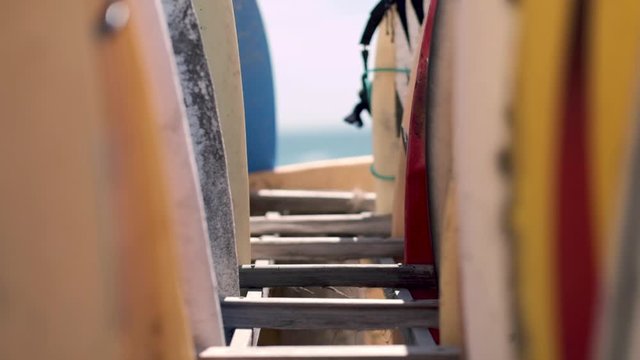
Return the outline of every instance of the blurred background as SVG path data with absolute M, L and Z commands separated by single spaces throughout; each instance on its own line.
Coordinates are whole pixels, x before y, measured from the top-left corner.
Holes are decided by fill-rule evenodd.
M 277 129 L 277 155 L 276 166 L 310 161 L 371 154 L 371 134 L 370 117 L 363 112 L 364 127 L 359 129 L 344 122 L 344 117 L 350 113 L 357 100 L 363 66 L 360 54 L 359 40 L 371 10 L 378 1 L 372 0 L 327 0 L 323 1 L 277 0 L 257 0 L 262 13 L 271 52 L 275 86 Z

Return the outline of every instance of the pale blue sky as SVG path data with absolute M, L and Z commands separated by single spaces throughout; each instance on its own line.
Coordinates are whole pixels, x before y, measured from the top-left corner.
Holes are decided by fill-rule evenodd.
M 362 72 L 359 41 L 370 11 L 378 0 L 257 0 L 263 16 L 271 52 L 276 94 L 276 108 L 279 131 L 301 129 L 348 129 L 349 125 L 345 124 L 342 120 L 352 109 L 356 102 L 359 89 L 359 78 Z M 370 123 L 367 116 L 365 123 Z

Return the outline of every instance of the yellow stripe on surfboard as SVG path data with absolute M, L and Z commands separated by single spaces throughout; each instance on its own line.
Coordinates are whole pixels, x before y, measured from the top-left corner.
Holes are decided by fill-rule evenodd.
M 194 5 L 200 26 L 203 45 L 213 82 L 217 108 L 223 137 L 231 195 L 233 207 L 238 262 L 242 264 L 250 264 L 251 260 L 249 220 L 249 186 L 245 126 L 245 118 L 238 45 L 232 0 L 195 0 Z
M 612 254 L 611 244 L 607 244 L 612 237 L 617 207 L 616 203 L 620 198 L 619 191 L 621 183 L 620 175 L 622 170 L 624 153 L 630 143 L 631 127 L 635 114 L 637 99 L 635 90 L 640 59 L 640 1 L 634 0 L 613 1 L 603 0 L 592 1 L 590 12 L 590 45 L 589 78 L 590 100 L 587 105 L 591 115 L 590 144 L 592 160 L 591 172 L 594 189 L 596 232 L 601 264 L 608 268 Z
M 517 297 L 521 328 L 521 355 L 524 360 L 553 360 L 559 358 L 559 342 L 558 311 L 554 302 L 557 286 L 554 269 L 557 262 L 556 253 L 553 247 L 556 228 L 554 206 L 556 183 L 556 169 L 555 162 L 558 152 L 560 112 L 563 97 L 565 60 L 568 55 L 568 36 L 571 23 L 571 3 L 551 0 L 524 0 L 521 5 L 521 40 L 519 57 L 518 84 L 515 104 L 514 173 L 514 227 L 516 239 L 515 254 Z

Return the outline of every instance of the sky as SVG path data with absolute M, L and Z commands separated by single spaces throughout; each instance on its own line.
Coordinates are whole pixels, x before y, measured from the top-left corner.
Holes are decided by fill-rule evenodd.
M 276 95 L 276 111 L 279 131 L 294 131 L 302 128 L 307 129 L 338 130 L 352 127 L 343 122 L 343 118 L 350 113 L 357 101 L 360 88 L 360 78 L 363 67 L 361 58 L 359 41 L 370 12 L 378 0 L 257 0 L 265 25 L 271 53 Z M 364 123 L 369 123 L 368 116 Z

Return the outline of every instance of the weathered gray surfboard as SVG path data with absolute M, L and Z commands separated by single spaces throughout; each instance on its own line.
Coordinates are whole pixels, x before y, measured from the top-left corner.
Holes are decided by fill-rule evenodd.
M 204 52 L 196 16 L 190 0 L 161 0 L 165 11 L 186 109 L 202 191 L 215 270 L 221 297 L 238 295 L 239 291 L 235 234 L 232 205 L 222 136 L 216 108 L 213 85 Z

